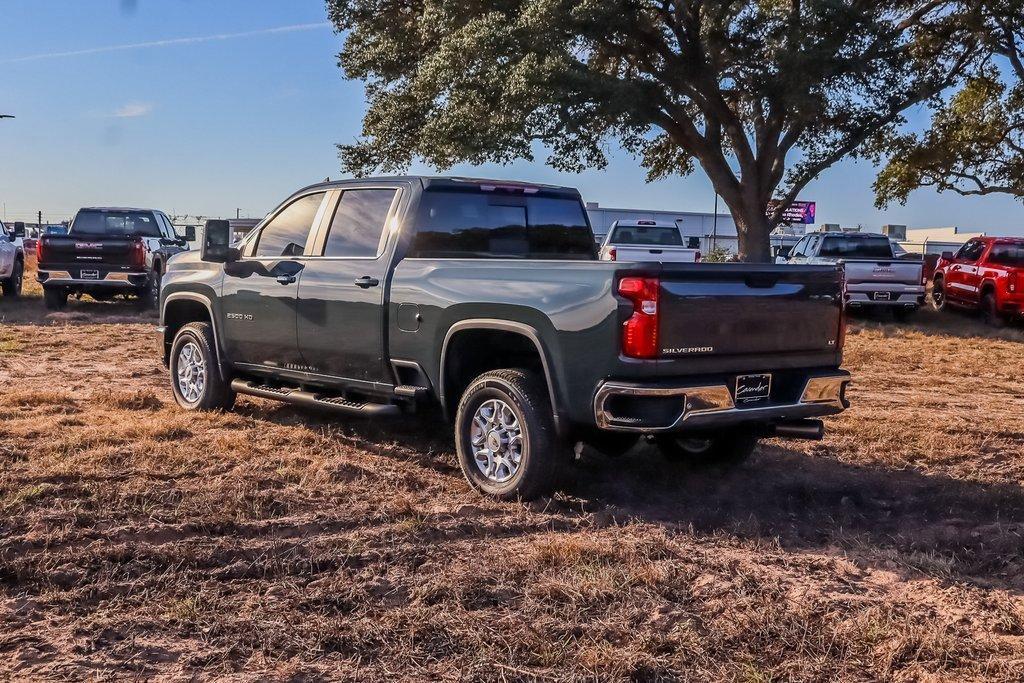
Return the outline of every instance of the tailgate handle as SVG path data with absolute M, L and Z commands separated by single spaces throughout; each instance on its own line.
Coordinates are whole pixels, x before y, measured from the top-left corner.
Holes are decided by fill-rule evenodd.
M 777 283 L 779 278 L 778 275 L 772 274 L 750 274 L 745 277 L 745 282 L 748 287 L 753 288 L 773 288 Z
M 659 249 L 653 249 L 649 250 L 649 253 L 654 254 L 662 254 L 663 252 L 663 250 Z

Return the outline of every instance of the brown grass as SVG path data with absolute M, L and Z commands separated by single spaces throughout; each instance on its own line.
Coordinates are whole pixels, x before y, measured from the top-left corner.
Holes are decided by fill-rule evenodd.
M 450 441 L 434 424 L 350 422 L 247 398 L 228 414 L 190 414 L 176 408 L 160 363 L 151 319 L 138 320 L 127 306 L 71 304 L 104 321 L 47 317 L 37 301 L 0 329 L 0 423 L 0 677 L 417 680 L 1020 680 L 1024 675 L 1024 468 L 1019 330 L 991 334 L 970 318 L 927 313 L 909 327 L 859 321 L 849 336 L 848 365 L 856 377 L 852 411 L 829 421 L 829 435 L 823 443 L 768 441 L 748 464 L 730 473 L 670 467 L 646 447 L 614 462 L 591 455 L 575 469 L 564 493 L 529 505 L 494 503 L 469 493 L 456 467 Z

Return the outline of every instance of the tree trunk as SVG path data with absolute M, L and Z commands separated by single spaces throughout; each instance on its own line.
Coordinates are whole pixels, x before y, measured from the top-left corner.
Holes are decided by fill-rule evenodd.
M 739 257 L 741 261 L 757 263 L 767 263 L 771 261 L 770 234 L 773 228 L 766 214 L 766 208 L 744 206 L 738 208 L 730 207 L 737 228 Z

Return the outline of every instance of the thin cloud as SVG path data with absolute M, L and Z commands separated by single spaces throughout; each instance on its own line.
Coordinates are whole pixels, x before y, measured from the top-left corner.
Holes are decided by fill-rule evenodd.
M 130 103 L 121 107 L 114 112 L 113 116 L 117 118 L 136 118 L 146 116 L 152 112 L 154 107 L 153 103 Z
M 45 53 L 5 59 L 0 60 L 0 64 L 7 64 L 83 56 L 134 50 L 167 47 L 228 40 L 260 36 L 316 30 L 333 26 L 328 22 L 313 23 L 292 25 L 234 33 L 226 33 L 202 36 L 169 39 L 139 43 L 105 46 L 69 51 Z

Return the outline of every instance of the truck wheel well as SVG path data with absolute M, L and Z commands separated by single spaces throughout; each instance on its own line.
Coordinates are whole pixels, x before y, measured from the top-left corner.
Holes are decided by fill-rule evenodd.
M 458 332 L 450 338 L 445 350 L 442 382 L 445 405 L 449 414 L 453 415 L 463 392 L 475 378 L 487 371 L 505 368 L 522 368 L 536 373 L 547 384 L 547 379 L 539 350 L 532 340 L 522 334 L 504 330 L 482 329 L 471 329 Z
M 212 324 L 211 316 L 206 306 L 198 301 L 186 299 L 168 303 L 164 312 L 164 323 L 165 327 L 164 338 L 165 356 L 169 353 L 171 345 L 177 332 L 185 325 L 192 322 L 207 322 Z

